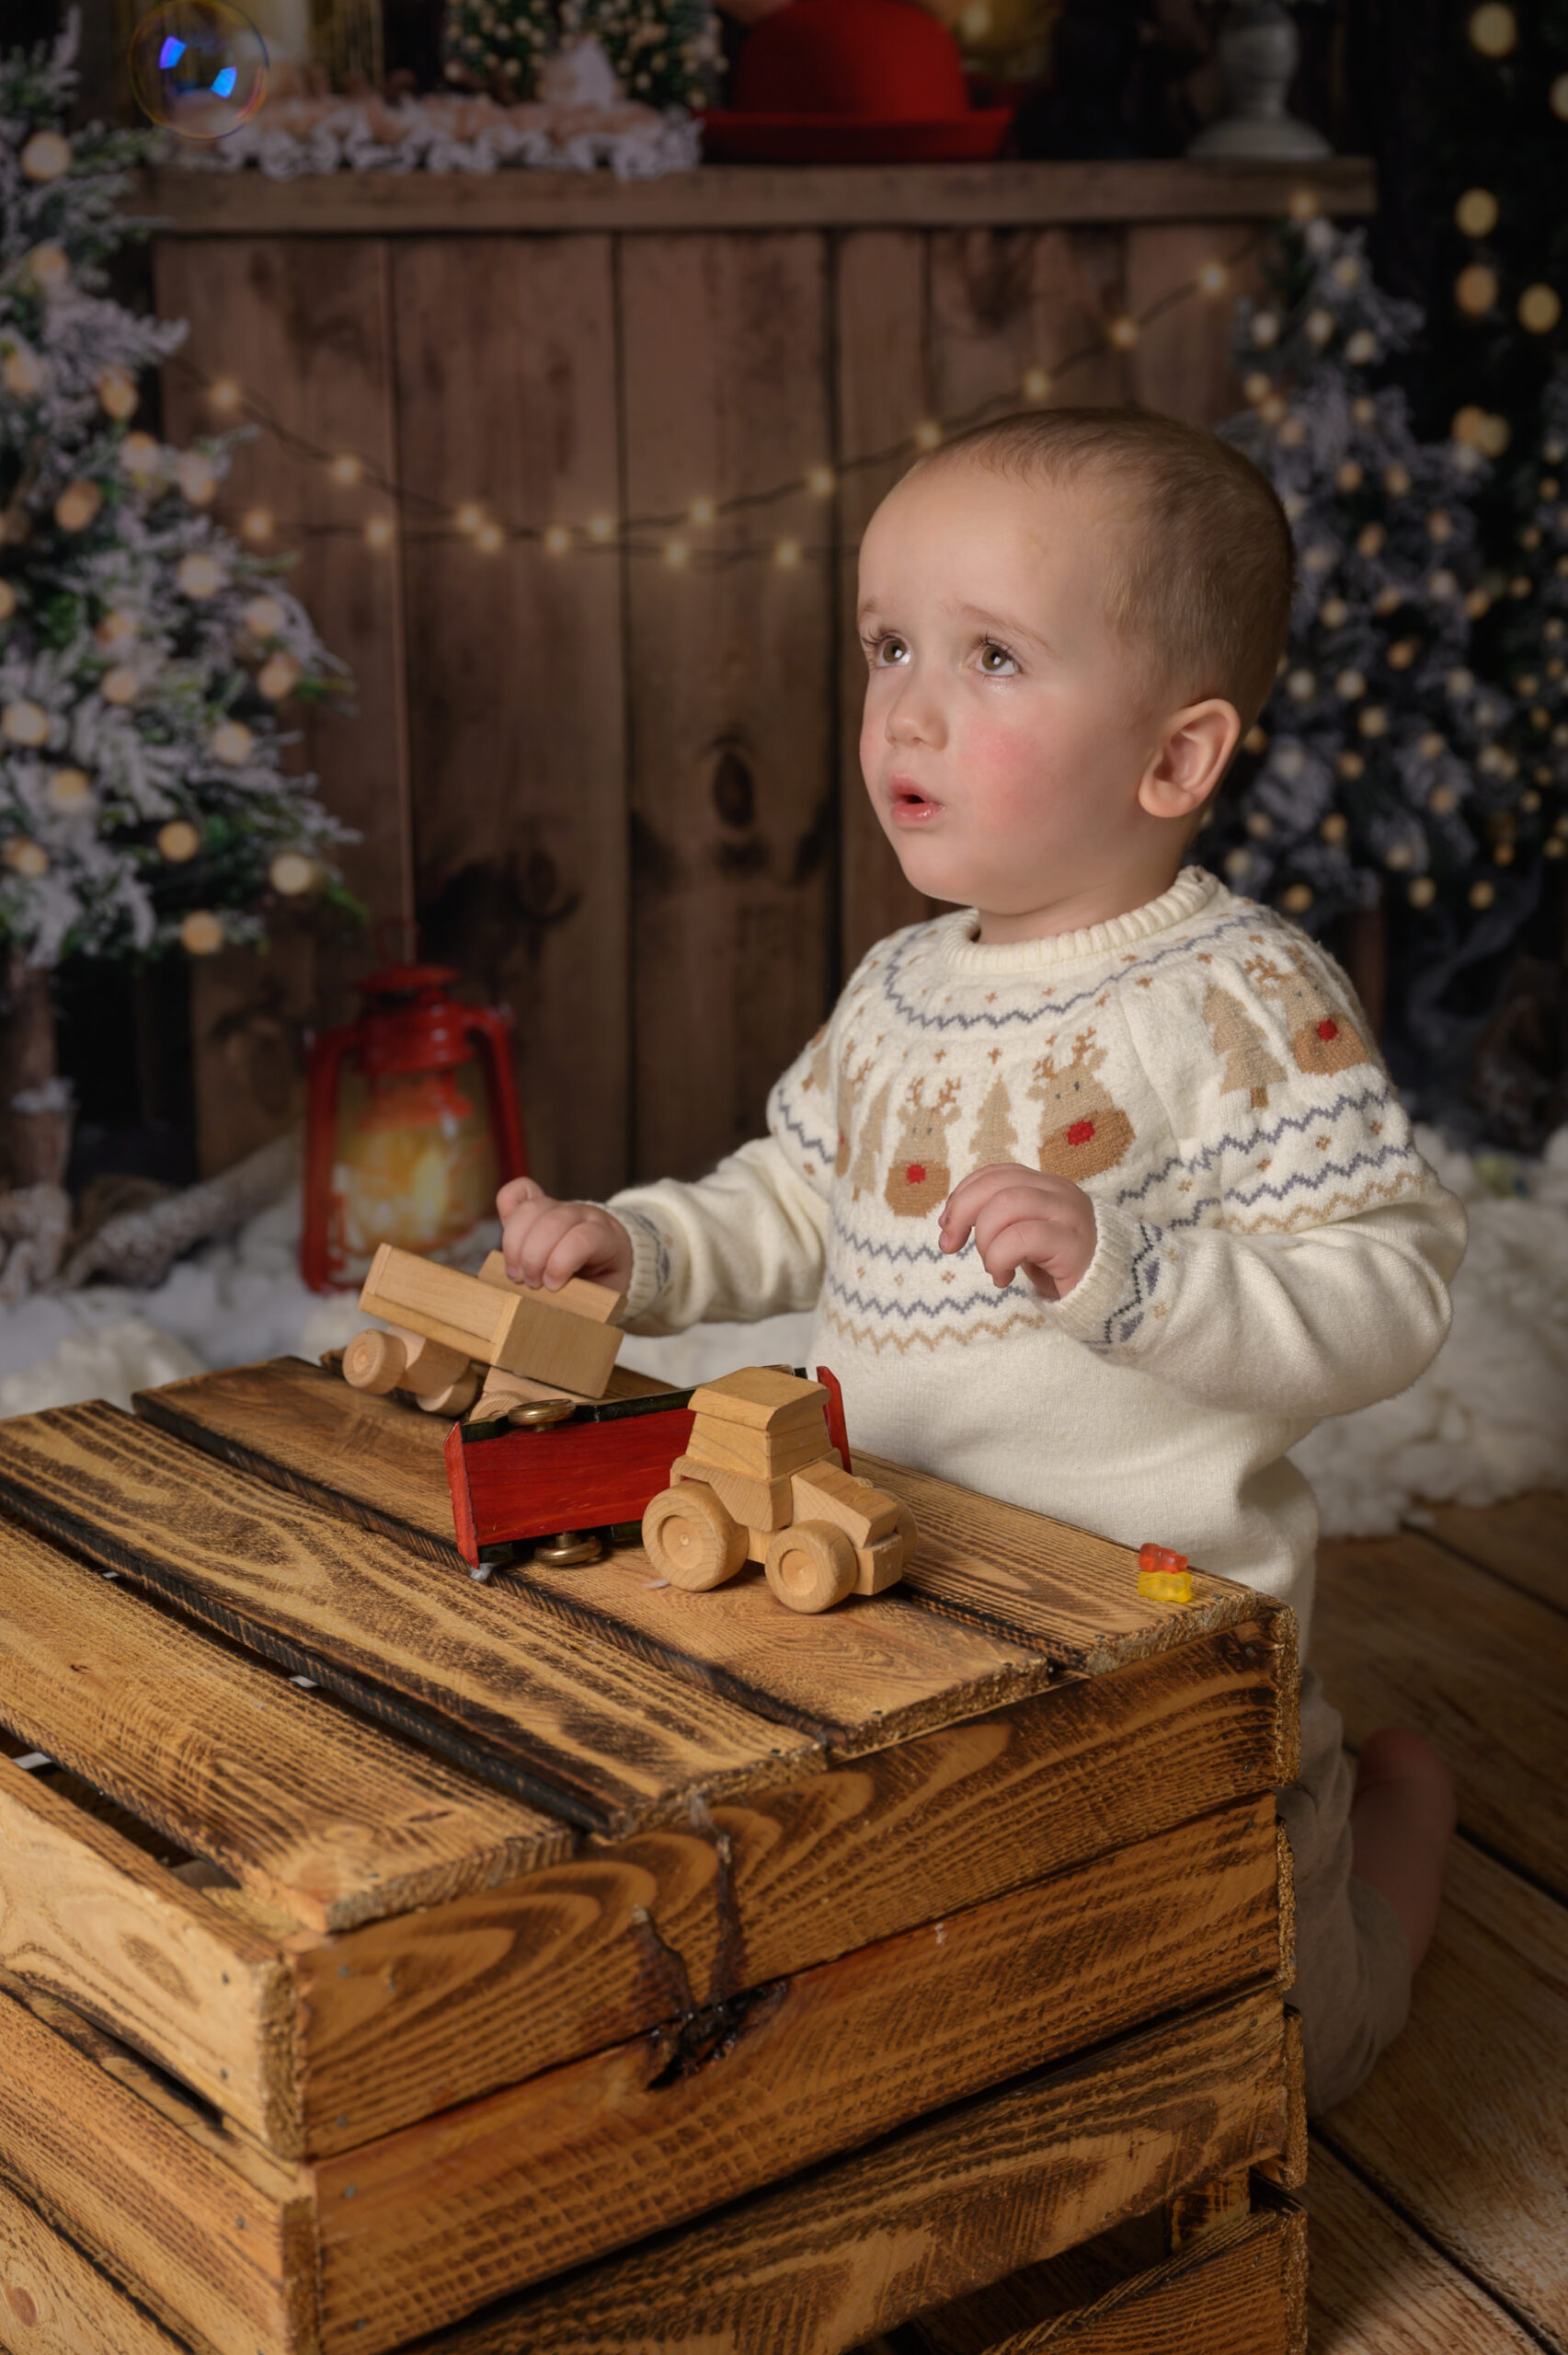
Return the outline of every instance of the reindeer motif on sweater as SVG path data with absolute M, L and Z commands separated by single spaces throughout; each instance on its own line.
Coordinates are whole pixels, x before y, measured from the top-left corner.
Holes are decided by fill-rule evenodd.
M 952 1189 L 952 1176 L 946 1135 L 947 1129 L 959 1116 L 960 1081 L 945 1078 L 933 1102 L 924 1101 L 925 1077 L 921 1074 L 910 1083 L 900 1117 L 899 1132 L 883 1196 L 896 1215 L 917 1218 L 942 1205 Z
M 1289 944 L 1285 951 L 1288 971 L 1265 955 L 1246 959 L 1242 969 L 1263 998 L 1276 1002 L 1287 1019 L 1292 1053 L 1299 1069 L 1305 1074 L 1327 1074 L 1374 1060 L 1345 1008 L 1332 998 L 1306 957 Z
M 1116 1106 L 1097 1075 L 1107 1058 L 1107 1050 L 1098 1042 L 1093 1026 L 1075 1035 L 1070 1063 L 1058 1064 L 1054 1038 L 1034 1067 L 1035 1085 L 1026 1091 L 1042 1108 L 1038 1164 L 1042 1171 L 1081 1182 L 1084 1178 L 1106 1172 L 1122 1161 L 1134 1141 L 1134 1132 L 1126 1112 Z

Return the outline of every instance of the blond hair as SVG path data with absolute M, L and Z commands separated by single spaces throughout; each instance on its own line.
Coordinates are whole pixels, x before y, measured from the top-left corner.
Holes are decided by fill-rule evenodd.
M 966 431 L 920 460 L 905 478 L 962 459 L 1056 484 L 1096 477 L 1127 492 L 1129 527 L 1108 552 L 1108 618 L 1119 636 L 1154 654 L 1162 678 L 1190 701 L 1219 695 L 1233 705 L 1247 730 L 1269 697 L 1288 638 L 1294 578 L 1293 542 L 1288 520 L 1271 484 L 1245 456 L 1212 433 L 1162 415 L 1117 408 L 1061 408 L 1013 415 Z

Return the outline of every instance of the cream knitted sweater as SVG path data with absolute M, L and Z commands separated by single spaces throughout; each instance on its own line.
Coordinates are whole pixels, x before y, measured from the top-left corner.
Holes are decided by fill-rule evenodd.
M 627 1325 L 648 1333 L 815 1307 L 810 1362 L 830 1364 L 842 1382 L 851 1443 L 1136 1545 L 1150 1538 L 1290 1602 L 1307 1636 L 1317 1521 L 1312 1494 L 1286 1454 L 1317 1422 L 1396 1393 L 1418 1376 L 1445 1338 L 1465 1214 L 1424 1163 L 1345 976 L 1288 923 L 1189 867 L 1159 900 L 1093 929 L 1004 946 L 979 946 L 972 911 L 948 914 L 890 936 L 865 957 L 822 1029 L 773 1089 L 767 1137 L 747 1144 L 701 1181 L 636 1187 L 613 1198 L 635 1250 Z M 969 1246 L 945 1258 L 937 1247 L 938 1213 L 954 1183 L 978 1166 L 1022 1161 L 1078 1181 L 1094 1202 L 1097 1249 L 1081 1282 L 1059 1304 L 1042 1300 L 1024 1277 L 998 1289 Z

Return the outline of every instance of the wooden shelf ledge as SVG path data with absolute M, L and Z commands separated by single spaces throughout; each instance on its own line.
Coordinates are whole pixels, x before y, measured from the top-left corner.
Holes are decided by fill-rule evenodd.
M 1253 221 L 1285 213 L 1297 190 L 1309 185 L 1335 215 L 1368 214 L 1376 207 L 1376 173 L 1368 158 L 1335 157 L 1310 167 L 1169 160 L 995 163 L 979 166 L 749 167 L 713 165 L 641 183 L 618 181 L 611 175 L 509 169 L 482 174 L 331 174 L 275 182 L 254 171 L 218 175 L 167 168 L 143 175 L 126 210 L 173 236 L 413 236 L 583 231 L 667 233 L 673 230 L 1063 225 L 1093 223 Z

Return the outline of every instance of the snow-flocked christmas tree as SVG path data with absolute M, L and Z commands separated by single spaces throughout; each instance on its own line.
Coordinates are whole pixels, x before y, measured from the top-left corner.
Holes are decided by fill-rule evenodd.
M 329 856 L 343 832 L 317 798 L 313 777 L 285 774 L 281 706 L 338 690 L 343 675 L 271 563 L 239 549 L 209 513 L 226 459 L 223 438 L 177 450 L 135 426 L 143 373 L 177 350 L 185 327 L 133 314 L 106 293 L 105 260 L 133 233 L 116 210 L 146 143 L 137 132 L 65 129 L 74 82 L 74 23 L 52 49 L 0 53 L 0 946 L 6 958 L 7 1023 L 36 1027 L 45 971 L 71 953 L 135 958 L 176 948 L 199 958 L 231 943 L 261 942 L 278 902 L 310 892 L 349 905 Z M 13 1163 L 23 1161 L 6 1104 L 0 1111 Z

